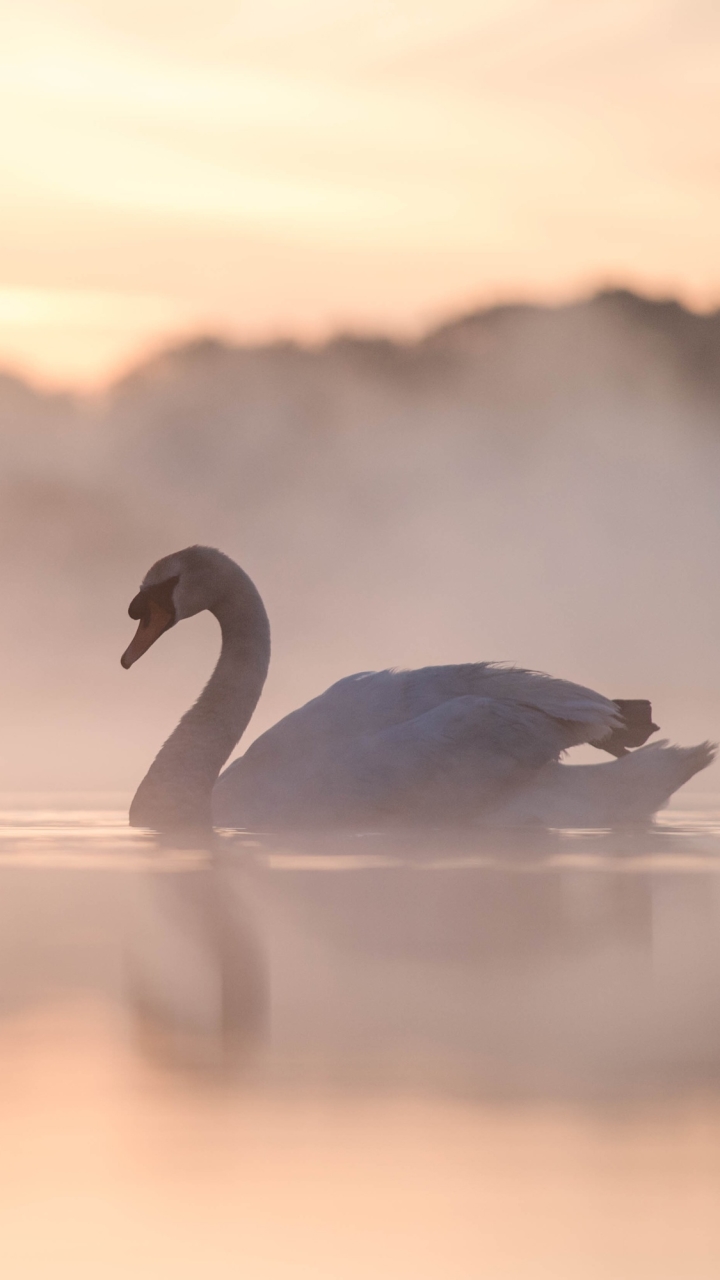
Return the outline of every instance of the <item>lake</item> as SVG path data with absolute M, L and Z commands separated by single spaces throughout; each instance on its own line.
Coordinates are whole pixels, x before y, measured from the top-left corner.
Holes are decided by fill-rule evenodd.
M 171 847 L 126 826 L 126 796 L 4 794 L 0 819 L 1 1272 L 12 1280 L 162 1280 L 296 1280 L 717 1280 L 720 1264 L 720 797 L 682 794 L 651 830 L 325 835 L 218 834 L 211 847 Z

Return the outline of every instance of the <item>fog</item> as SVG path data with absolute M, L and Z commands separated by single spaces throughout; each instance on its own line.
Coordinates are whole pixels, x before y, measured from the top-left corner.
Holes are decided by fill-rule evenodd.
M 8 374 L 0 380 L 2 487 L 0 558 L 4 606 L 0 623 L 4 789 L 130 789 L 208 674 L 218 646 L 217 627 L 207 615 L 174 629 L 128 674 L 118 660 L 132 630 L 126 607 L 152 561 L 193 541 L 219 546 L 244 565 L 263 595 L 273 627 L 272 671 L 247 739 L 350 670 L 504 658 L 592 685 L 613 697 L 650 697 L 664 735 L 688 743 L 720 734 L 720 685 L 717 675 L 720 436 L 720 314 L 696 316 L 673 302 L 655 302 L 616 290 L 560 308 L 508 306 L 459 318 L 413 344 L 345 336 L 313 349 L 287 343 L 243 348 L 210 338 L 157 354 L 98 397 L 48 394 Z M 716 789 L 716 768 L 693 785 Z

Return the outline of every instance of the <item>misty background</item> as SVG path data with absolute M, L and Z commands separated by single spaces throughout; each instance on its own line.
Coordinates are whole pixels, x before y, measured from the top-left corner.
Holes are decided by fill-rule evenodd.
M 342 336 L 314 348 L 288 342 L 244 347 L 205 337 L 153 356 L 98 396 L 45 393 L 7 372 L 0 380 L 2 777 L 4 789 L 130 789 L 209 674 L 220 639 L 208 614 L 170 631 L 129 674 L 118 659 L 134 629 L 126 608 L 152 561 L 194 541 L 218 546 L 243 564 L 264 596 L 274 634 L 270 677 L 246 741 L 344 674 L 357 670 L 486 659 L 510 660 L 592 685 L 613 697 L 651 697 L 663 734 L 685 743 L 720 736 L 718 548 L 720 544 L 720 313 L 697 315 L 677 304 L 613 290 L 563 307 L 503 306 L 460 317 L 413 342 Z M 711 769 L 694 785 L 713 789 L 718 775 Z

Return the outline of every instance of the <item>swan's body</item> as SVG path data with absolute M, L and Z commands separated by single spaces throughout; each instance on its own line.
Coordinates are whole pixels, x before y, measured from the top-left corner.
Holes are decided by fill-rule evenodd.
M 604 825 L 649 819 L 677 788 L 714 758 L 710 744 L 685 749 L 657 743 L 607 763 L 587 766 L 560 765 L 560 753 L 574 745 L 605 740 L 624 726 L 617 704 L 589 689 L 533 672 L 483 662 L 348 676 L 268 730 L 217 779 L 218 772 L 244 731 L 260 695 L 270 659 L 269 627 L 262 602 L 250 579 L 226 555 L 196 546 L 156 563 L 130 609 L 141 625 L 122 662 L 128 667 L 173 622 L 208 608 L 219 618 L 223 651 L 208 685 L 161 750 L 137 792 L 131 808 L 131 823 L 161 830 L 209 824 L 249 828 L 341 826 L 365 829 L 391 824 L 532 823 L 554 826 Z

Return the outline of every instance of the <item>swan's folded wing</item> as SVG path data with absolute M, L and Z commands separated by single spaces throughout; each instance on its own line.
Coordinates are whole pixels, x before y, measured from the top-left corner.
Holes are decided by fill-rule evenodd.
M 417 720 L 423 715 L 456 700 L 468 697 L 492 699 L 538 710 L 551 717 L 577 726 L 567 745 L 601 739 L 623 724 L 617 705 L 591 689 L 536 672 L 497 663 L 472 663 L 426 667 L 414 670 L 390 670 L 358 673 L 344 678 L 318 696 L 289 714 L 259 737 L 245 755 L 270 762 L 295 758 L 298 753 L 339 744 Z
M 233 826 L 239 806 L 244 825 L 365 823 L 389 818 L 446 822 L 465 821 L 531 777 L 534 772 L 584 737 L 578 722 L 559 720 L 536 708 L 493 699 L 469 695 L 454 698 L 413 719 L 375 733 L 366 733 L 342 744 L 334 742 L 298 753 L 293 760 L 263 759 L 251 751 L 222 774 L 215 793 L 216 822 Z

